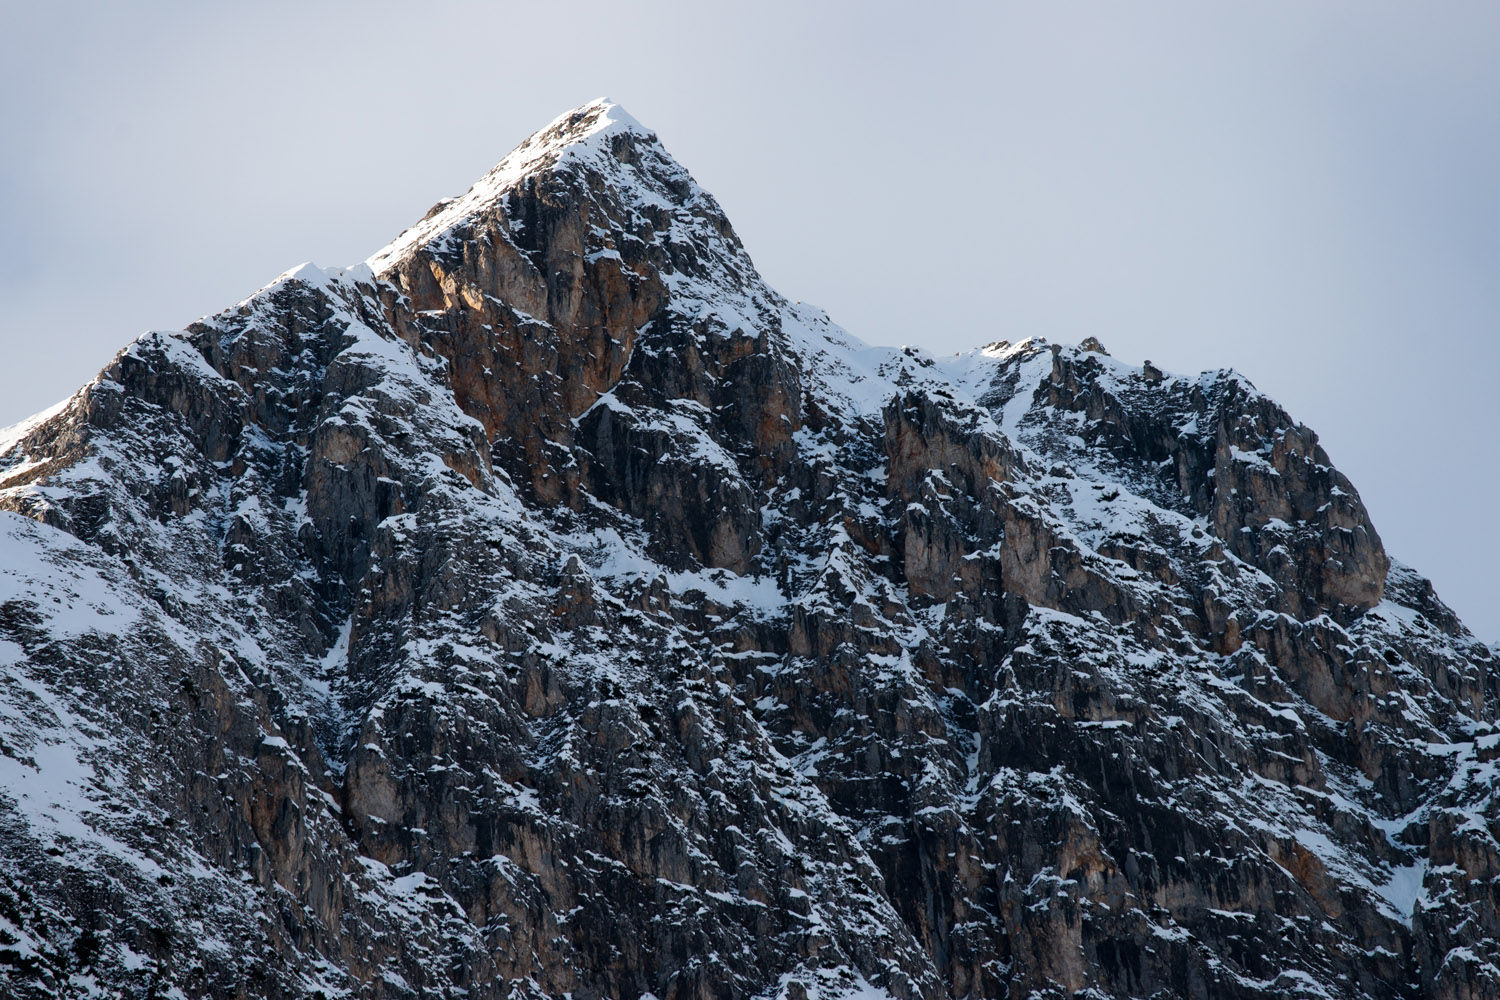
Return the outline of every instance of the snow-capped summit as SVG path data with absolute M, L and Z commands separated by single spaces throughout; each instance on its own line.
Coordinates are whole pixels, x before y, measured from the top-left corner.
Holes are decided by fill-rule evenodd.
M 135 340 L 65 404 L 0 433 L 0 992 L 7 996 L 602 997 L 937 1000 L 1001 996 L 1478 997 L 1500 990 L 1496 653 L 1469 633 L 1419 574 L 1390 557 L 1357 493 L 1304 426 L 1232 371 L 1189 376 L 1116 362 L 1098 344 L 998 343 L 952 358 L 868 345 L 765 285 L 716 202 L 619 106 L 601 100 L 563 116 L 367 262 L 351 269 L 296 268 L 223 313 Z
M 655 141 L 655 133 L 643 126 L 622 107 L 607 98 L 600 98 L 567 112 L 527 138 L 461 196 L 438 203 L 426 217 L 365 261 L 377 273 L 383 272 L 414 247 L 440 237 L 456 225 L 491 206 L 529 175 L 577 162 L 611 155 L 611 142 L 615 137 L 627 134 L 646 141 Z

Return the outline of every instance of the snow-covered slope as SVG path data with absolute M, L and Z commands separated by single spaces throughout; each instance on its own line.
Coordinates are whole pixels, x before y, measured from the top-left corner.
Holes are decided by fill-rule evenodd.
M 0 667 L 0 979 L 13 995 L 766 997 L 1215 996 L 1488 996 L 1498 989 L 1494 651 L 1469 635 L 1417 573 L 1388 558 L 1361 502 L 1308 431 L 1232 371 L 1185 378 L 1116 363 L 1097 345 L 997 344 L 951 359 L 867 345 L 764 285 L 715 201 L 619 106 L 597 101 L 561 117 L 361 266 L 334 271 L 305 265 L 189 330 L 143 335 L 68 402 L 0 435 Z

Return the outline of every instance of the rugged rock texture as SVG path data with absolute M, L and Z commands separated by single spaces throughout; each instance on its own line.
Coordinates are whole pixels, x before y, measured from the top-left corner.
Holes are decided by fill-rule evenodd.
M 1389 559 L 1356 493 L 1307 430 L 1232 371 L 1187 378 L 1116 363 L 1099 345 L 997 344 L 950 360 L 866 346 L 765 286 L 714 200 L 618 107 L 601 101 L 565 115 L 359 268 L 298 268 L 235 307 L 181 331 L 142 336 L 68 402 L 0 436 L 0 613 L 0 983 L 9 996 L 287 997 L 954 997 L 1500 997 L 1500 870 L 1495 661 L 1414 572 Z

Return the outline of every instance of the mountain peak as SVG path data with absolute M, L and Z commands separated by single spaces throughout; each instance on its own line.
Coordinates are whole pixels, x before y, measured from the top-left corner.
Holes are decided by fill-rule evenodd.
M 623 106 L 607 97 L 601 97 L 562 114 L 551 123 L 528 138 L 517 151 L 542 143 L 566 146 L 600 134 L 627 131 L 645 135 L 654 135 L 653 131 L 643 125 L 625 110 Z
M 456 224 L 491 204 L 526 177 L 558 166 L 574 158 L 583 159 L 609 149 L 615 136 L 627 134 L 655 142 L 655 133 L 644 126 L 617 103 L 607 98 L 598 98 L 561 115 L 526 139 L 459 197 L 439 202 L 426 216 L 364 262 L 378 274 L 390 269 L 410 250 L 439 236 Z
M 160 991 L 205 998 L 274 997 L 670 997 L 674 1000 L 957 1000 L 1000 995 L 1468 1000 L 1500 997 L 1500 799 L 1495 793 L 1499 666 L 1417 573 L 1390 560 L 1362 502 L 1308 429 L 1230 370 L 1188 379 L 1044 339 L 1002 341 L 950 358 L 866 345 L 764 283 L 713 197 L 619 106 L 601 99 L 559 117 L 376 258 L 379 272 L 300 265 L 242 304 L 180 331 L 146 333 L 57 411 L 0 433 L 0 998 Z

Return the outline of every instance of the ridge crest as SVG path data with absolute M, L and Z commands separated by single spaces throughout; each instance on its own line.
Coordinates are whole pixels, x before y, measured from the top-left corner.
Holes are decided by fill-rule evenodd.
M 619 104 L 603 96 L 564 113 L 523 141 L 471 186 L 463 195 L 441 201 L 421 220 L 363 262 L 379 276 L 390 270 L 411 250 L 433 240 L 493 202 L 526 177 L 557 166 L 571 158 L 581 158 L 606 147 L 615 135 L 630 134 L 654 142 L 657 134 L 640 123 Z

